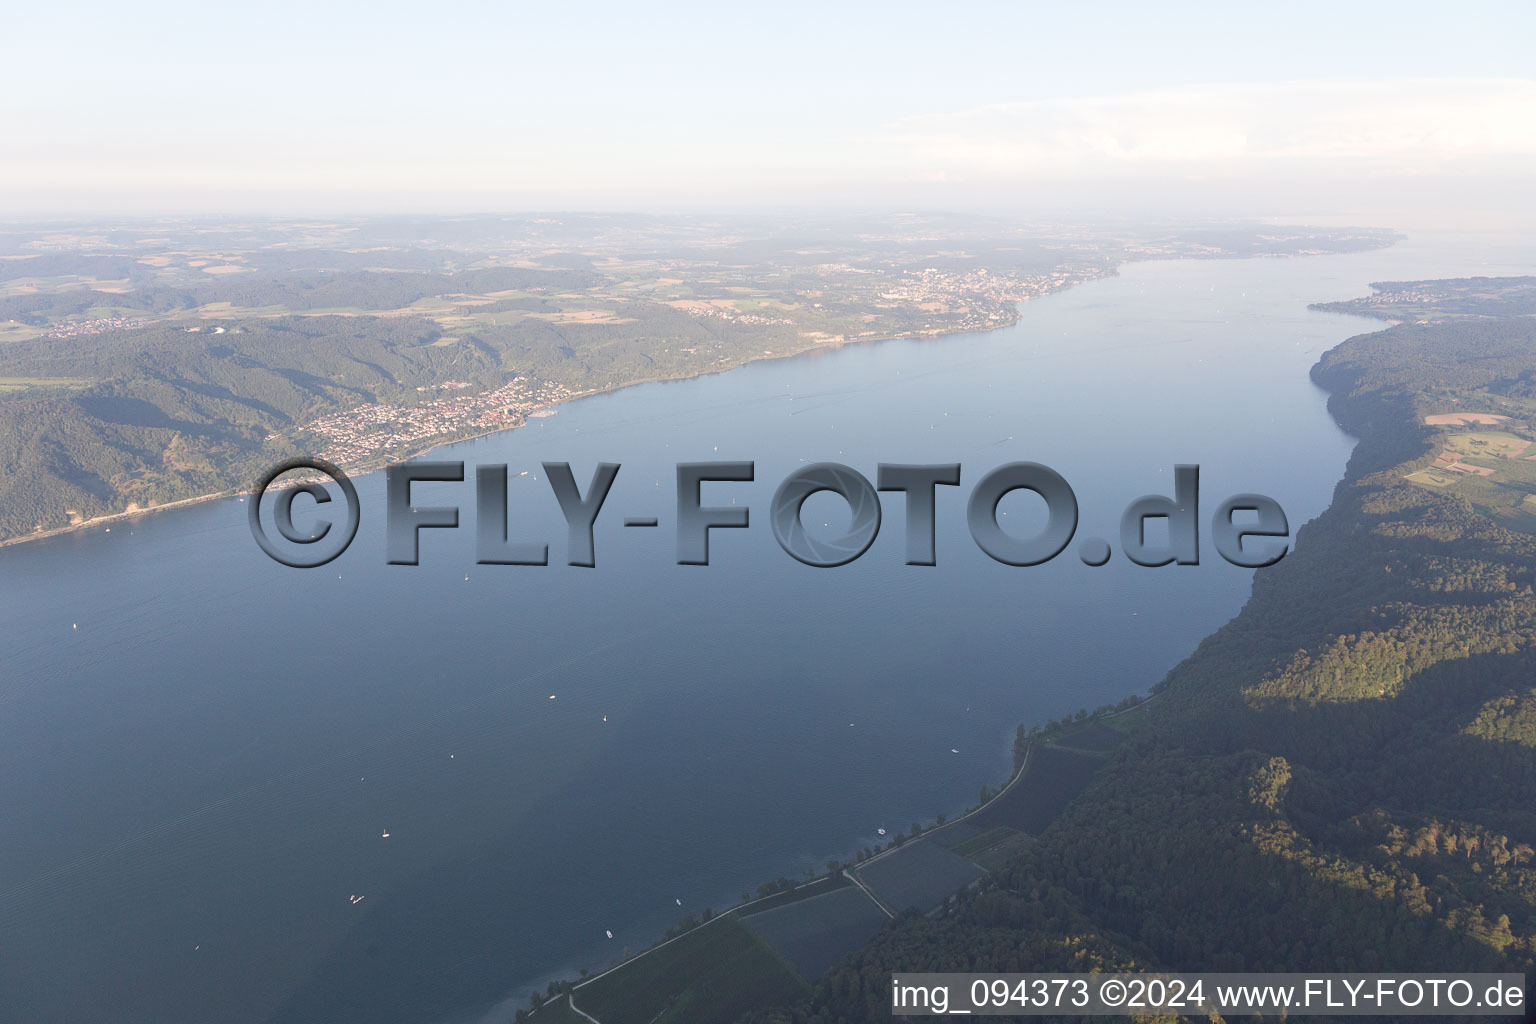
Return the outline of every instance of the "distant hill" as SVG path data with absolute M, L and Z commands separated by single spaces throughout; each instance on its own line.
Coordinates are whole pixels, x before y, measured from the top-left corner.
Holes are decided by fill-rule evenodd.
M 0 541 L 32 536 L 100 517 L 247 487 L 264 467 L 289 454 L 343 453 L 348 468 L 364 468 L 444 442 L 515 424 L 536 406 L 640 381 L 685 377 L 829 345 L 990 329 L 1015 321 L 1019 303 L 1110 273 L 1124 259 L 1359 250 L 1391 243 L 1389 231 L 1232 228 L 1218 232 L 1072 233 L 1059 239 L 998 220 L 941 215 L 786 222 L 577 214 L 539 217 L 405 218 L 368 221 L 0 225 Z M 483 396 L 484 406 L 436 416 L 432 428 L 396 425 L 450 393 Z M 362 436 L 334 417 L 361 410 L 376 429 Z

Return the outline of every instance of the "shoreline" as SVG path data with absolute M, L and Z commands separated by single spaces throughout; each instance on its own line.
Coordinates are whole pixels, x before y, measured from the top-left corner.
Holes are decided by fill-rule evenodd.
M 530 409 L 521 422 L 455 437 L 437 439 L 400 457 L 370 459 L 340 468 L 350 476 L 363 476 L 449 446 L 516 430 L 527 425 L 528 420 L 572 402 L 618 392 L 624 389 L 649 384 L 689 381 L 726 373 L 754 364 L 801 357 L 813 352 L 840 350 L 850 346 L 879 344 L 892 341 L 928 341 L 986 333 L 1011 327 L 1023 317 L 1019 308 L 1028 302 L 1064 293 L 1079 285 L 1118 275 L 1119 264 L 1110 273 L 1070 285 L 1014 304 L 1012 318 L 1007 322 L 976 329 L 944 332 L 919 331 L 903 334 L 812 343 L 792 351 L 754 356 L 728 366 L 679 375 L 640 378 L 572 394 L 556 402 Z M 93 517 L 80 522 L 0 539 L 0 549 L 84 531 L 92 527 L 160 512 L 247 494 L 240 486 L 215 492 Z
M 81 532 L 93 526 L 124 520 L 133 519 L 154 513 L 239 495 L 238 490 L 226 490 L 176 500 L 169 502 L 94 517 L 77 523 L 8 538 L 0 539 L 0 548 Z
M 953 819 L 925 828 L 920 836 L 909 841 L 916 842 L 961 823 L 980 813 L 1024 781 L 1028 774 L 1038 737 L 1032 737 L 1025 741 L 1024 748 L 1004 783 L 987 798 Z M 657 942 L 600 972 L 568 982 L 564 992 L 555 996 L 552 1002 L 559 1002 L 562 994 L 571 1009 L 582 1017 L 597 1024 L 602 1023 L 576 1006 L 575 995 L 584 986 L 646 957 L 657 949 L 683 937 L 686 932 L 672 938 Z M 905 846 L 892 840 L 864 861 L 853 864 L 843 864 L 838 872 L 856 886 L 892 921 L 897 916 L 858 879 L 857 872 L 872 863 L 900 852 Z M 1090 714 L 1082 723 L 1095 723 L 1146 709 L 1165 693 L 1166 677 L 1127 698 L 1141 696 L 1135 703 L 1115 708 L 1101 714 Z M 756 899 L 729 906 L 698 927 L 702 928 L 723 918 L 740 912 L 760 901 Z M 1359 333 L 1365 336 L 1389 329 L 1391 324 L 1378 323 L 1374 328 Z M 1335 491 L 1351 478 L 1347 464 L 1335 487 Z M 1218 627 L 1196 644 L 1196 651 L 1208 639 L 1226 628 L 1225 624 Z M 819 883 L 834 875 L 829 873 L 802 884 L 797 889 Z M 1241 615 L 1253 599 L 1250 583 L 1250 591 L 1236 615 Z M 1318 303 L 1309 303 L 1305 307 L 1308 311 L 1329 313 L 1338 311 L 1317 309 Z M 1337 499 L 1336 493 L 1319 515 L 1323 514 L 1333 507 Z M 1351 461 L 1360 439 L 1349 433 L 1355 442 L 1351 447 Z M 1334 344 L 1335 349 L 1357 335 L 1351 334 Z M 1308 379 L 1320 363 L 1320 357 L 1308 371 Z M 1345 313 L 1370 321 L 1370 317 L 1359 314 Z M 1075 723 L 1067 728 L 1068 733 L 1077 727 Z M 1330 415 L 1332 397 L 1330 392 Z
M 842 864 L 837 871 L 821 874 L 788 890 L 792 893 L 823 884 L 834 878 L 842 877 L 858 889 L 891 920 L 899 916 L 883 903 L 858 877 L 858 872 L 870 864 L 901 852 L 910 844 L 929 839 L 932 835 L 953 827 L 980 813 L 1024 781 L 1029 774 L 1036 742 L 1050 743 L 1056 737 L 1046 734 L 1029 738 L 1006 782 L 985 800 L 956 817 L 925 828 L 920 835 L 904 843 L 891 840 L 872 856 L 860 862 Z M 573 979 L 556 974 L 544 980 L 563 983 L 563 991 L 551 998 L 550 1002 L 559 1002 L 563 996 L 575 1012 L 596 1024 L 602 1023 L 576 1006 L 575 994 L 586 986 L 636 963 L 665 947 L 726 918 L 748 916 L 744 912 L 761 903 L 776 899 L 785 893 L 780 891 L 730 905 L 695 926 L 670 937 L 657 940 L 645 948 L 599 971 Z M 1156 692 L 1150 692 L 1135 703 L 1090 716 L 1058 731 L 1069 736 L 1085 726 L 1143 710 L 1160 695 Z M 508 1004 L 518 999 L 512 995 Z
M 1016 325 L 1022 317 L 1023 305 L 1065 293 L 1083 285 L 1119 276 L 1122 268 L 1133 263 L 1249 259 L 1297 259 L 1331 255 L 1347 255 L 1393 247 L 1402 241 L 1401 236 L 1376 247 L 1333 253 L 1310 253 L 1237 256 L 1186 256 L 1173 258 L 1127 258 L 1110 266 L 1104 273 L 1013 303 L 1010 321 L 971 330 L 943 331 L 919 331 L 879 337 L 853 338 L 827 342 L 813 342 L 792 351 L 754 356 L 728 366 L 679 375 L 640 378 L 567 396 L 559 401 L 532 409 L 520 423 L 432 442 L 395 459 L 368 460 L 341 468 L 350 476 L 361 476 L 415 458 L 444 447 L 519 429 L 534 415 L 579 400 L 615 392 L 639 385 L 699 379 L 758 363 L 801 357 L 811 352 L 840 350 L 849 346 L 878 344 L 891 341 L 935 340 L 987 333 Z M 136 509 L 93 517 L 76 523 L 0 539 L 0 549 L 78 532 L 107 523 L 240 495 L 243 489 L 236 487 Z

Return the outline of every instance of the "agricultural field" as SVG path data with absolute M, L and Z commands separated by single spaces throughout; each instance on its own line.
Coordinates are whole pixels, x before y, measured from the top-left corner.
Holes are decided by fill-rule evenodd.
M 853 884 L 842 872 L 825 875 L 811 882 L 770 895 L 753 903 L 747 914 L 757 914 L 768 910 L 815 897 L 843 887 L 851 887 Z
M 606 1024 L 713 1024 L 733 1020 L 754 1007 L 791 1003 L 809 991 L 805 982 L 764 942 L 734 914 L 715 919 L 581 987 L 573 992 L 577 1007 Z
M 1484 431 L 1453 433 L 1446 436 L 1443 443 L 1447 450 L 1459 456 L 1497 459 L 1502 458 L 1521 458 L 1531 455 L 1536 447 L 1529 439 L 1506 432 Z
M 1033 841 L 1033 837 L 1007 826 L 982 827 L 973 825 L 968 820 L 952 828 L 939 829 L 929 834 L 929 839 L 974 862 L 989 872 L 997 870 L 1011 857 Z
M 1428 425 L 1455 425 L 1464 426 L 1474 424 L 1491 425 L 1510 421 L 1510 417 L 1501 414 L 1483 413 L 1445 413 L 1426 416 L 1424 422 Z
M 1038 835 L 1089 782 L 1094 774 L 1104 763 L 1104 755 L 1046 745 L 1034 752 L 1025 777 L 969 818 L 967 822 L 986 828 L 1006 826 L 1031 835 Z
M 1126 739 L 1125 728 L 1130 726 L 1130 719 L 1124 715 L 1118 715 L 1103 722 L 1094 722 L 1053 739 L 1051 745 L 1060 748 L 1082 751 L 1108 753 L 1118 748 Z
M 561 996 L 546 1004 L 527 1018 L 528 1024 L 590 1024 L 587 1020 L 570 1007 L 568 998 Z
M 1026 847 L 1035 841 L 1033 837 L 1020 833 L 1014 833 L 1011 837 L 997 844 L 973 854 L 969 858 L 990 873 L 999 871 Z
M 1405 478 L 1411 482 L 1426 486 L 1441 488 L 1452 486 L 1461 475 L 1450 471 L 1427 469 L 1408 474 Z
M 895 852 L 881 857 L 854 869 L 857 875 L 888 908 L 897 911 L 913 908 L 926 911 L 936 907 L 951 895 L 983 876 L 985 871 L 974 863 L 934 842 L 918 839 L 908 843 Z
M 948 845 L 948 849 L 961 856 L 971 858 L 996 846 L 1010 841 L 1024 835 L 1016 830 L 1005 826 L 996 826 L 985 830 L 976 832 L 960 841 Z
M 1440 450 L 1432 464 L 1405 475 L 1406 480 L 1421 486 L 1454 492 L 1509 528 L 1536 533 L 1536 503 L 1530 499 L 1536 492 L 1536 442 L 1511 430 L 1452 430 L 1437 438 Z M 1461 422 L 1471 419 L 1480 426 L 1495 425 L 1481 422 L 1493 414 L 1462 414 L 1426 416 L 1426 423 L 1454 418 Z M 1518 429 L 1524 429 L 1524 423 L 1505 420 Z
M 857 887 L 849 885 L 829 892 L 743 917 L 742 923 L 773 948 L 806 980 L 814 981 L 834 965 L 842 956 L 866 943 L 888 920 L 884 912 Z
M 17 392 L 35 389 L 61 389 L 85 387 L 92 383 L 90 380 L 81 378 L 19 377 L 0 377 L 0 393 Z
M 31 340 L 42 336 L 45 332 L 45 328 L 36 325 L 28 324 L 17 321 L 6 321 L 0 320 L 0 344 Z

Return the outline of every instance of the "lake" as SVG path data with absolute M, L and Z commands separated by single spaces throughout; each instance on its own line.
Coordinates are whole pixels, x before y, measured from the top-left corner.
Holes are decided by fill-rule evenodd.
M 1220 499 L 1247 490 L 1275 497 L 1296 527 L 1325 507 L 1351 449 L 1307 373 L 1322 351 L 1377 322 L 1306 310 L 1307 303 L 1361 296 L 1370 280 L 1532 272 L 1531 252 L 1474 239 L 1426 236 L 1378 253 L 1279 260 L 1152 262 L 1025 306 L 1019 324 L 991 333 L 850 347 L 574 401 L 518 430 L 447 447 L 433 457 L 510 465 L 512 536 L 549 542 L 549 567 L 476 566 L 473 483 L 418 485 L 416 503 L 460 505 L 461 529 L 422 531 L 420 566 L 385 565 L 382 473 L 358 478 L 363 527 L 347 553 L 319 570 L 286 569 L 260 554 L 234 498 L 121 522 L 0 551 L 0 812 L 9 826 L 0 849 L 0 998 L 8 1020 L 43 1021 L 470 1021 L 548 981 L 643 948 L 686 911 L 725 907 L 762 881 L 815 868 L 941 812 L 952 816 L 1008 775 L 1014 729 L 1144 691 L 1242 606 L 1253 577 L 1203 546 L 1200 566 L 1083 565 L 1074 545 L 1047 565 L 1017 569 L 988 559 L 963 522 L 969 489 L 989 470 L 1016 459 L 1045 463 L 1070 481 L 1082 509 L 1078 537 L 1117 538 L 1120 510 L 1140 494 L 1171 493 L 1174 464 L 1200 464 L 1202 536 Z M 774 489 L 796 467 L 840 461 L 874 479 L 878 462 L 961 462 L 962 486 L 938 488 L 936 568 L 904 565 L 904 503 L 886 494 L 880 536 L 860 560 L 834 570 L 805 567 L 778 548 L 766 515 Z M 713 532 L 709 567 L 676 565 L 674 466 L 678 461 L 755 460 L 755 482 L 706 484 L 705 504 L 751 506 L 752 528 Z M 596 527 L 596 568 L 565 566 L 565 527 L 540 462 L 569 461 L 583 490 L 599 460 L 623 465 Z M 1014 493 L 999 508 L 1022 535 L 1044 520 L 1038 500 Z M 848 512 L 824 494 L 806 503 L 806 522 L 846 523 Z M 659 530 L 624 529 L 624 516 L 658 516 Z

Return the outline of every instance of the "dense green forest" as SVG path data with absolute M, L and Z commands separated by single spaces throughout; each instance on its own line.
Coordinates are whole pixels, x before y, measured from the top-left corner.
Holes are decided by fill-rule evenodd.
M 449 356 L 428 344 L 438 333 L 427 325 L 407 320 L 331 321 L 323 317 L 262 321 L 219 335 L 168 325 L 103 335 L 86 345 L 65 345 L 46 339 L 0 346 L 0 378 L 54 378 L 85 381 L 80 387 L 31 387 L 0 395 L 0 533 L 10 535 L 66 524 L 69 510 L 85 518 L 122 510 L 126 501 L 146 505 L 224 490 L 252 479 L 259 464 L 289 451 L 264 439 L 274 431 L 310 417 L 385 395 L 402 394 L 439 374 Z
M 1529 392 L 1536 380 L 1536 320 L 1524 316 L 1402 326 L 1350 339 L 1327 354 L 1313 371 L 1339 421 L 1360 440 L 1329 510 L 1301 530 L 1291 556 L 1258 574 L 1246 608 L 1163 679 L 1131 738 L 1055 824 L 939 917 L 903 917 L 821 979 L 804 1003 L 749 1014 L 749 1024 L 801 1024 L 885 1020 L 892 972 L 1089 970 L 1096 968 L 1241 971 L 1532 970 L 1536 961 L 1536 538 L 1502 528 L 1459 496 L 1408 483 L 1405 472 L 1434 449 L 1436 432 L 1423 418 L 1460 393 L 1469 412 L 1477 395 Z

